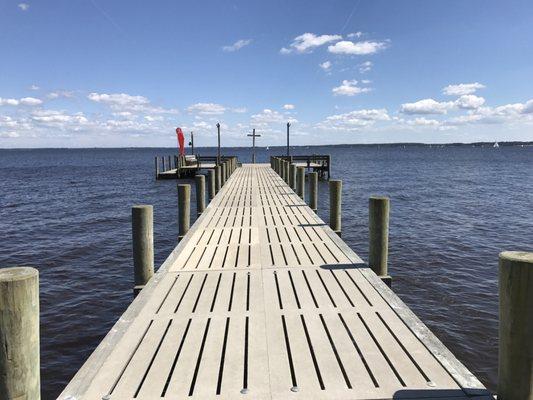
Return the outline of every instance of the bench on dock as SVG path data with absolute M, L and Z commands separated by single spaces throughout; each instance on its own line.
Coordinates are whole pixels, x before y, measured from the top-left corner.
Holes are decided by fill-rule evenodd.
M 308 207 L 267 164 L 253 164 L 237 168 L 200 217 L 61 394 L 60 399 L 260 399 L 490 399 L 489 393 L 361 259 Z

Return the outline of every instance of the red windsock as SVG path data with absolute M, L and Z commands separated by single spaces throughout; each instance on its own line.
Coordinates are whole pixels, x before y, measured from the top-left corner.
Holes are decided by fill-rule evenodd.
M 179 154 L 181 155 L 185 155 L 184 140 L 184 135 L 180 127 L 176 128 L 177 140 L 178 138 Z

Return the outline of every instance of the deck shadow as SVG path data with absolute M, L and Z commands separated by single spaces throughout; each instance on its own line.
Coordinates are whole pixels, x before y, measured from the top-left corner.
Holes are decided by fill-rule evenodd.
M 406 389 L 402 390 L 399 390 L 395 392 L 392 398 L 394 400 L 429 400 L 433 399 L 448 400 L 462 399 L 483 400 L 492 400 L 495 398 L 485 389 L 467 389 L 463 390 L 459 389 Z
M 353 269 L 368 268 L 367 264 L 363 263 L 351 263 L 349 264 L 328 264 L 320 265 L 320 267 L 319 268 L 327 270 L 340 270 Z

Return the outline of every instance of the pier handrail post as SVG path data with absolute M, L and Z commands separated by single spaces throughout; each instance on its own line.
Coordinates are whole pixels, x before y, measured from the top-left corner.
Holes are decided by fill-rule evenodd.
M 314 172 L 310 172 L 308 175 L 309 183 L 309 205 L 312 210 L 316 212 L 318 207 L 318 173 Z
M 297 193 L 300 197 L 301 199 L 305 201 L 305 167 L 297 167 L 297 174 L 296 183 Z
M 191 186 L 188 184 L 178 184 L 178 243 L 186 235 L 190 227 L 190 198 Z
M 329 180 L 330 214 L 330 222 L 329 224 L 331 228 L 337 235 L 341 236 L 342 227 L 341 223 L 342 203 L 342 180 Z
M 226 179 L 226 164 L 224 161 L 221 165 L 221 187 L 224 186 Z
M 295 164 L 291 163 L 289 165 L 289 186 L 290 186 L 292 190 L 296 192 L 297 187 L 296 182 L 297 168 Z
M 161 157 L 162 165 L 162 171 L 164 172 L 166 171 L 165 158 L 164 156 Z
M 198 217 L 202 214 L 205 209 L 205 176 L 201 174 L 195 176 L 196 196 L 197 211 L 197 215 Z
M 393 279 L 388 275 L 388 249 L 389 227 L 390 198 L 382 196 L 371 196 L 369 199 L 369 267 L 390 287 Z
M 134 289 L 133 287 L 134 298 L 139 293 L 152 277 L 154 273 L 154 253 L 153 230 L 153 205 L 136 205 L 132 207 L 132 246 L 134 273 Z
M 284 163 L 285 181 L 288 185 L 289 183 L 289 176 L 290 165 L 289 161 L 285 161 Z
M 39 309 L 39 274 L 35 268 L 27 267 L 0 268 L 0 399 L 17 399 L 40 400 Z
M 215 169 L 210 169 L 208 172 L 208 198 L 210 202 L 215 196 L 216 191 L 215 186 Z
M 533 367 L 531 358 L 533 354 L 533 320 L 532 316 L 533 304 L 533 252 L 526 252 L 506 251 L 499 254 L 499 361 L 498 400 L 533 400 Z

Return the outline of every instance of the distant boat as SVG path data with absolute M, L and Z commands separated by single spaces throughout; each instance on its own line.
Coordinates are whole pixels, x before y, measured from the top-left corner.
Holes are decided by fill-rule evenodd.
M 269 151 L 269 147 L 267 145 L 266 150 Z
M 498 142 L 495 142 L 493 146 L 495 148 L 499 148 L 499 146 Z

